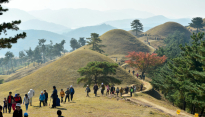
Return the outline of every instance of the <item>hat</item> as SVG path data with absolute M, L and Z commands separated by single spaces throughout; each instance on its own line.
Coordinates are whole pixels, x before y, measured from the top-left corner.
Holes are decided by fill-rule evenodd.
M 40 92 L 43 93 L 43 91 Z
M 21 105 L 22 104 L 18 103 L 16 104 L 16 108 L 17 106 L 21 107 Z
M 72 87 L 72 86 L 73 85 L 69 86 Z
M 28 116 L 28 113 L 24 113 L 24 116 Z
M 102 84 L 103 86 L 103 83 Z
M 88 84 L 87 86 L 89 86 Z

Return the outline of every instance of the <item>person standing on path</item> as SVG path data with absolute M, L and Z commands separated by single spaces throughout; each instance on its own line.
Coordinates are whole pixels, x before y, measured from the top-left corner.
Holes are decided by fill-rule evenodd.
M 61 104 L 63 101 L 63 99 L 65 95 L 65 93 L 62 88 L 60 94 L 61 100 Z
M 107 93 L 109 96 L 109 89 L 110 91 L 109 85 L 105 86 L 107 87 L 106 95 L 107 97 Z
M 103 83 L 101 85 L 101 93 L 103 96 L 104 93 L 105 87 Z
M 57 91 L 55 86 L 53 86 L 53 94 L 51 96 L 53 99 L 53 103 L 52 108 L 56 108 L 56 104 L 57 96 Z
M 16 104 L 16 109 L 13 113 L 13 117 L 23 117 L 23 112 L 21 108 L 21 104 L 19 103 Z
M 6 114 L 7 112 L 8 101 L 6 99 L 5 97 L 3 103 L 4 103 L 3 108 L 3 114 L 6 109 Z
M 41 104 L 42 102 L 44 107 L 45 105 L 45 94 L 44 96 L 43 91 L 41 91 L 41 93 L 39 97 L 40 105 L 41 108 Z
M 122 96 L 123 90 L 122 86 L 120 90 L 121 98 Z
M 142 83 L 140 87 L 141 89 L 140 88 L 141 92 L 143 88 L 143 85 Z
M 130 73 L 130 69 L 128 72 Z
M 27 94 L 25 94 L 25 96 L 23 100 L 23 105 L 25 101 L 26 112 L 28 110 L 29 100 L 29 98 Z
M 68 87 L 67 90 L 65 93 L 66 94 L 65 101 L 66 102 L 67 97 L 68 99 L 68 103 L 70 100 L 69 99 L 70 91 Z
M 115 90 L 114 84 L 113 86 L 112 84 L 111 90 L 111 94 L 114 94 Z
M 95 96 L 97 96 L 97 93 L 98 87 L 96 83 L 93 88 Z
M 8 111 L 10 114 L 12 105 L 12 100 L 14 100 L 13 95 L 12 97 L 12 92 L 9 92 L 9 96 L 7 97 L 8 105 Z
M 30 89 L 29 93 L 28 91 L 28 96 L 30 100 L 30 106 L 32 106 L 32 97 L 34 96 L 35 92 L 33 89 Z
M 48 96 L 48 92 L 47 94 L 46 90 L 44 90 L 45 100 L 45 106 L 47 106 Z
M 75 92 L 73 87 L 72 86 L 71 84 L 70 89 L 71 101 L 72 103 L 73 96 Z
M 138 72 L 136 75 L 138 79 Z
M 85 91 L 87 92 L 87 96 L 85 97 L 89 97 L 89 95 L 90 89 L 88 84 Z
M 118 86 L 116 90 L 117 95 L 117 97 L 119 92 L 119 88 Z
M 135 71 L 133 70 L 132 72 L 134 77 Z
M 134 87 L 131 87 L 130 91 L 130 95 L 132 98 L 133 88 Z

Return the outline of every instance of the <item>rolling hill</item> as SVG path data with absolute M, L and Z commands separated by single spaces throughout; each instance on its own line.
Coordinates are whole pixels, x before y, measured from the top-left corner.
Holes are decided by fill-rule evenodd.
M 39 92 L 44 89 L 51 89 L 52 91 L 52 86 L 56 85 L 55 86 L 59 89 L 60 88 L 65 88 L 71 85 L 75 86 L 73 87 L 79 86 L 83 86 L 77 84 L 77 80 L 80 76 L 78 72 L 76 71 L 80 68 L 86 66 L 88 62 L 95 61 L 100 61 L 115 62 L 106 56 L 94 51 L 86 49 L 87 50 L 81 49 L 74 51 L 67 55 L 66 55 L 59 59 L 39 69 L 35 72 L 20 79 L 14 80 L 0 85 L 1 92 L 1 96 L 6 96 L 8 93 L 8 91 L 23 93 L 27 92 L 28 90 L 32 88 L 33 89 L 37 92 Z M 138 84 L 141 82 L 137 80 L 134 77 L 121 67 L 118 67 L 117 70 L 116 75 L 115 77 L 123 81 L 122 83 L 127 85 L 128 84 Z
M 65 39 L 66 43 L 65 44 L 65 49 L 69 50 L 71 49 L 70 44 L 70 38 L 62 35 L 47 31 L 41 30 L 20 30 L 18 31 L 8 31 L 7 34 L 9 35 L 0 35 L 0 39 L 2 37 L 7 37 L 14 36 L 15 34 L 23 32 L 23 31 L 27 33 L 27 37 L 24 39 L 22 39 L 18 40 L 18 42 L 14 44 L 11 45 L 13 45 L 11 49 L 4 49 L 0 50 L 1 51 L 0 56 L 0 57 L 4 56 L 7 51 L 9 51 L 13 52 L 15 56 L 17 56 L 19 55 L 19 51 L 26 50 L 28 50 L 30 46 L 33 50 L 38 44 L 38 39 L 42 39 L 43 38 L 47 40 L 46 43 L 47 44 L 49 44 L 51 39 L 53 42 L 53 44 L 58 43 L 62 42 L 60 41 L 64 39 Z
M 102 41 L 101 45 L 106 45 L 106 47 L 102 48 L 105 52 L 107 54 L 110 56 L 111 55 L 126 55 L 129 53 L 127 52 L 136 51 L 150 52 L 154 51 L 153 49 L 146 45 L 142 42 L 140 41 L 134 36 L 130 33 L 124 30 L 119 29 L 115 29 L 107 32 L 100 36 L 100 38 Z M 81 48 L 90 48 L 90 46 L 86 45 Z
M 80 37 L 90 37 L 91 33 L 99 33 L 97 34 L 101 35 L 106 32 L 113 29 L 117 29 L 116 28 L 109 25 L 104 24 L 100 24 L 102 25 L 90 26 L 84 27 L 76 29 L 73 30 L 66 33 L 63 33 L 64 36 L 67 36 L 72 37 L 78 39 Z
M 182 33 L 186 33 L 184 34 L 188 37 L 190 37 L 191 34 L 185 27 L 178 23 L 174 22 L 167 22 L 163 24 L 162 24 L 151 29 L 144 33 L 147 33 L 145 34 L 157 35 L 165 37 L 174 32 L 178 30 L 179 31 Z
M 64 26 L 57 24 L 53 23 L 40 20 L 36 19 L 31 19 L 33 20 L 29 20 L 25 22 L 22 22 L 19 26 L 20 29 L 23 30 L 31 30 L 29 29 L 38 30 L 44 30 L 60 34 L 64 32 L 66 30 L 68 33 L 71 29 L 68 28 Z

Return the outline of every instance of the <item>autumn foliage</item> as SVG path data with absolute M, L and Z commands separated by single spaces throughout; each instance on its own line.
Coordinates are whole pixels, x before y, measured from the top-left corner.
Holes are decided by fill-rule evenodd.
M 151 53 L 139 52 L 132 51 L 134 52 L 129 52 L 129 55 L 126 56 L 126 57 L 131 59 L 124 62 L 128 63 L 131 67 L 135 67 L 137 69 L 142 71 L 142 74 L 143 76 L 146 71 L 148 69 L 161 64 L 165 62 L 167 58 L 165 55 L 161 57 L 159 55 L 158 57 L 156 53 L 149 54 Z

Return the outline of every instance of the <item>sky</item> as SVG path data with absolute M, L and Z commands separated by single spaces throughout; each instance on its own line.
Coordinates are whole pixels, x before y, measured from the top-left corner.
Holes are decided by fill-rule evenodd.
M 102 11 L 110 10 L 129 9 L 133 9 L 142 11 L 146 11 L 152 13 L 156 15 L 163 15 L 167 17 L 174 18 L 190 18 L 199 16 L 200 17 L 205 17 L 205 12 L 204 14 L 205 9 L 204 4 L 205 4 L 205 0 L 9 0 L 11 1 L 7 4 L 3 4 L 6 6 L 12 8 L 16 8 L 27 11 L 49 9 L 55 10 L 65 8 L 85 8 Z

